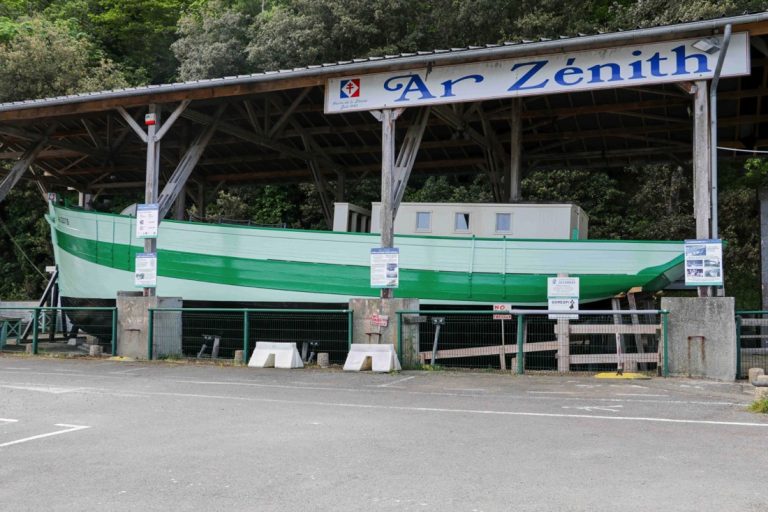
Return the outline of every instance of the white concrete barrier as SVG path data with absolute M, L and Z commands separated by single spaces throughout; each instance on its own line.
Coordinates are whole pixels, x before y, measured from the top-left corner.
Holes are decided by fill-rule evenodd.
M 257 342 L 255 349 L 248 363 L 248 367 L 265 368 L 270 367 L 290 369 L 293 368 L 303 368 L 303 363 L 297 349 L 296 343 L 282 342 Z
M 402 369 L 393 345 L 389 344 L 365 344 L 353 343 L 349 352 L 343 368 L 346 371 L 354 371 L 371 370 L 375 372 L 383 372 L 398 371 Z

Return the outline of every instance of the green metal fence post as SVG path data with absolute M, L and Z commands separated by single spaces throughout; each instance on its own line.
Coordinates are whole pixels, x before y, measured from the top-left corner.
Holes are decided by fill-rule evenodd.
M 33 321 L 32 344 L 32 353 L 37 356 L 38 352 L 38 323 L 39 309 L 35 307 L 33 315 Z
M 348 352 L 351 348 L 351 344 L 353 343 L 353 314 L 354 314 L 353 310 L 348 310 L 348 333 L 347 338 L 348 348 Z
M 736 355 L 736 368 L 737 378 L 742 378 L 743 376 L 741 372 L 741 338 L 742 318 L 739 314 L 736 317 L 736 348 L 737 346 Z
M 246 309 L 243 314 L 244 314 L 243 331 L 244 329 L 243 338 L 243 364 L 247 364 L 248 359 L 249 347 L 249 332 L 250 328 L 249 323 L 249 313 Z
M 117 346 L 116 342 L 117 328 L 117 310 L 115 307 L 112 311 L 111 340 L 111 355 L 116 357 L 117 353 Z
M 517 374 L 521 376 L 524 372 L 524 328 L 525 316 L 521 314 L 517 316 L 517 338 L 516 342 L 517 344 Z
M 662 373 L 663 377 L 669 377 L 669 353 L 668 324 L 668 311 L 661 311 L 662 316 L 663 332 L 663 369 Z
M 150 308 L 148 311 L 148 332 L 147 355 L 147 359 L 152 361 L 153 357 L 153 348 L 154 326 L 153 318 L 154 311 Z

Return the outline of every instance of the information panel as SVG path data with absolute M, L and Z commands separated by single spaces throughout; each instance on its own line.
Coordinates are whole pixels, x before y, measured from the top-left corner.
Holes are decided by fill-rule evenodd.
M 159 204 L 138 204 L 136 212 L 136 238 L 157 238 L 158 234 L 159 220 Z
M 579 308 L 580 288 L 579 278 L 571 277 L 559 277 L 557 278 L 548 278 L 548 309 L 554 311 L 562 311 L 566 313 L 578 312 Z M 579 318 L 577 314 L 550 314 L 548 319 L 564 319 L 575 320 Z
M 397 288 L 399 284 L 399 248 L 372 248 L 370 255 L 371 288 Z
M 704 240 L 685 240 L 685 284 L 693 286 L 723 286 L 722 244 L 722 240 L 706 239 Z
M 134 282 L 136 287 L 147 288 L 152 288 L 156 287 L 157 277 L 157 258 L 156 253 L 140 253 L 136 255 L 135 264 L 135 269 Z

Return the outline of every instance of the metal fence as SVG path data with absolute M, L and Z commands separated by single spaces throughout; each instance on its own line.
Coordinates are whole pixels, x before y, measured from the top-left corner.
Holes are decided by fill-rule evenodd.
M 762 368 L 768 373 L 768 311 L 760 310 L 751 311 L 736 311 L 737 345 L 737 366 L 738 378 L 747 378 L 749 368 Z
M 312 355 L 322 352 L 329 353 L 330 363 L 344 363 L 352 338 L 352 310 L 277 309 L 214 309 L 192 308 L 151 308 L 149 312 L 149 322 L 147 346 L 147 359 L 164 358 L 192 358 L 233 359 L 237 350 L 243 350 L 243 362 L 246 363 L 257 341 L 282 342 L 295 342 L 304 360 L 310 360 Z
M 90 336 L 89 340 L 91 344 L 98 344 L 111 354 L 116 356 L 117 309 L 113 307 L 36 307 L 32 308 L 4 307 L 0 309 L 0 350 L 12 345 L 31 344 L 33 354 L 38 354 L 41 343 L 63 342 L 83 335 Z
M 437 365 L 441 367 L 501 370 L 512 370 L 520 374 L 529 371 L 573 372 L 634 371 L 668 374 L 668 361 L 666 344 L 667 312 L 659 310 L 637 311 L 580 311 L 576 318 L 564 318 L 562 313 L 528 310 L 515 310 L 502 313 L 490 311 L 402 311 L 398 312 L 398 352 L 401 360 L 405 357 L 422 365 Z

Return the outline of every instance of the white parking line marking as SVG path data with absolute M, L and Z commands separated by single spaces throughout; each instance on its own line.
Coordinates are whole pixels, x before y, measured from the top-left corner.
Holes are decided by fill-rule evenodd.
M 199 398 L 219 400 L 229 400 L 268 403 L 295 404 L 312 406 L 354 408 L 378 410 L 387 410 L 468 414 L 510 416 L 557 418 L 565 418 L 622 421 L 649 422 L 719 426 L 735 426 L 768 428 L 768 423 L 737 422 L 648 417 L 614 416 L 607 416 L 576 414 L 546 413 L 488 410 L 458 409 L 421 407 L 393 406 L 347 403 L 274 399 L 247 397 L 238 397 L 218 395 L 196 394 L 165 392 L 143 392 L 142 395 L 149 396 L 171 396 L 183 398 Z
M 387 383 L 376 386 L 378 387 L 387 387 L 400 383 L 410 380 L 415 378 L 415 376 L 408 376 L 410 377 L 405 377 L 401 379 L 397 380 Z
M 49 437 L 73 432 L 86 429 L 91 428 L 90 426 L 75 425 L 65 424 L 55 424 L 55 426 L 60 427 L 66 427 L 66 429 L 30 437 L 25 438 L 13 441 L 0 444 L 0 448 L 23 443 L 31 441 Z
M 75 392 L 84 390 L 89 389 L 84 387 L 73 388 L 55 387 L 24 386 L 18 385 L 0 385 L 0 387 L 10 389 L 15 389 L 20 390 L 41 392 L 53 394 L 61 394 Z
M 648 399 L 644 400 L 633 398 L 596 398 L 588 396 L 545 396 L 549 394 L 580 394 L 575 392 L 562 392 L 528 391 L 525 393 L 535 393 L 535 397 L 524 395 L 486 395 L 492 398 L 518 400 L 531 400 L 585 401 L 637 403 L 702 405 L 711 406 L 747 406 L 748 402 L 697 401 L 679 400 L 668 400 Z M 370 392 L 391 392 L 391 388 L 383 388 L 367 387 L 365 392 L 360 388 L 353 388 L 326 386 L 321 386 L 273 384 L 245 381 L 203 381 L 186 379 L 182 380 L 178 379 L 170 381 L 175 383 L 188 384 L 230 386 L 239 386 L 276 389 L 324 391 L 341 391 L 353 393 Z M 396 392 L 422 396 L 459 397 L 466 397 L 473 398 L 477 395 L 456 392 L 452 393 L 432 391 L 422 391 L 410 389 Z
M 615 393 L 615 396 L 624 396 L 645 397 L 669 397 L 669 395 L 661 394 L 656 394 L 636 393 Z
M 571 409 L 582 410 L 587 412 L 598 411 L 604 411 L 616 413 L 620 411 L 616 410 L 623 407 L 623 405 L 614 405 L 610 406 L 574 406 L 576 407 L 568 406 L 563 406 L 562 409 Z
M 0 418 L 0 422 L 11 423 L 15 423 L 19 421 L 15 419 L 12 419 Z
M 149 369 L 145 367 L 137 367 L 139 368 L 134 368 L 126 370 L 121 371 L 111 372 L 109 373 L 116 374 L 127 374 L 131 372 L 139 371 Z

